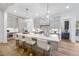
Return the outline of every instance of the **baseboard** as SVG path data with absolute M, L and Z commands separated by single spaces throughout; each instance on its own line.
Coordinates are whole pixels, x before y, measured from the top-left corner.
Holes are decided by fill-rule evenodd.
M 7 43 L 7 41 L 0 41 L 0 43 Z
M 76 43 L 76 40 L 69 40 L 73 43 Z
M 3 41 L 2 43 L 7 43 L 7 41 Z

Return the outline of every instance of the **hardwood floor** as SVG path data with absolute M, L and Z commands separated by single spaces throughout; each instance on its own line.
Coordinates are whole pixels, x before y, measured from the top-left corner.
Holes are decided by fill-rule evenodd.
M 0 55 L 3 56 L 18 56 L 19 54 L 17 52 L 15 44 L 16 43 L 15 40 L 11 40 L 7 43 L 1 43 L 0 46 Z
M 71 43 L 70 41 L 66 40 L 61 40 L 60 44 L 59 45 L 58 51 L 56 52 L 57 54 L 55 55 L 63 56 L 61 55 L 66 56 L 79 56 L 79 43 Z
M 55 56 L 79 56 L 79 43 L 72 43 L 68 41 L 64 40 L 61 40 L 61 43 L 60 41 L 58 51 L 55 52 Z M 9 41 L 7 42 L 9 43 L 1 43 L 0 46 L 0 56 L 21 56 L 21 54 L 17 52 L 19 51 L 16 47 L 16 43 L 15 45 L 16 41 L 15 40 L 11 40 Z

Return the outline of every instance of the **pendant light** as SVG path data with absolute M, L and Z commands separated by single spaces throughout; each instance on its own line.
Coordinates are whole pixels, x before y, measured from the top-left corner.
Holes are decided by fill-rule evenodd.
M 49 10 L 49 6 L 47 2 L 47 8 L 46 12 L 47 10 L 46 18 L 49 19 L 49 15 L 50 11 Z

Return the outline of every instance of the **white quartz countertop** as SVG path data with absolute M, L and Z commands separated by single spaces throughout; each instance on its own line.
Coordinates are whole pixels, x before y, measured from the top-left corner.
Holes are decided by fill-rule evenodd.
M 25 36 L 38 39 L 39 38 L 47 40 L 59 42 L 60 40 L 58 35 L 54 34 L 49 35 L 49 37 L 46 36 L 42 34 L 37 34 L 31 33 L 27 34 L 19 33 L 15 33 L 18 35 Z

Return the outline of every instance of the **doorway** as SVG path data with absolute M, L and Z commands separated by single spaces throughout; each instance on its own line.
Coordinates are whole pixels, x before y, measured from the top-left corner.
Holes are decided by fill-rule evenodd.
M 69 41 L 70 36 L 69 29 L 69 21 L 64 21 L 64 32 L 62 32 L 62 40 L 64 41 L 68 41 L 69 43 L 70 39 Z

